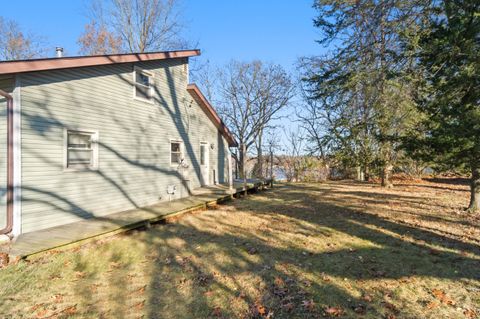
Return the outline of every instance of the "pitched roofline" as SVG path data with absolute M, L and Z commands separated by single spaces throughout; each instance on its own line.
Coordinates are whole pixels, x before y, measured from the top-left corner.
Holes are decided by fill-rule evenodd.
M 187 86 L 187 90 L 192 96 L 197 101 L 207 114 L 210 119 L 226 139 L 230 147 L 239 147 L 237 142 L 228 128 L 223 122 L 220 118 L 218 114 L 200 90 L 196 84 L 192 83 Z
M 115 54 L 109 55 L 83 56 L 39 59 L 10 61 L 0 62 L 0 75 L 5 74 L 9 74 L 29 72 L 61 69 L 104 65 L 145 61 L 160 60 L 175 58 L 182 58 L 196 56 L 200 55 L 200 50 L 181 50 L 177 51 L 152 52 L 144 53 Z

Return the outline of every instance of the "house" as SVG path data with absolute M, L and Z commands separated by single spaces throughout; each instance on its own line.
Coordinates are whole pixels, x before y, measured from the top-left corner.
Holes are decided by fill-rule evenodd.
M 234 138 L 197 86 L 189 83 L 189 58 L 201 54 L 198 50 L 77 57 L 64 57 L 33 60 L 0 62 L 0 181 L 0 231 L 14 236 L 92 217 L 97 217 L 187 196 L 196 188 L 217 183 L 232 183 L 230 147 L 237 146 Z

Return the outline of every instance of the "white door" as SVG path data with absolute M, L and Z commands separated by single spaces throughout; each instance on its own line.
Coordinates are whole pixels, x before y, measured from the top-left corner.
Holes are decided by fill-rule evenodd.
M 201 181 L 202 185 L 208 185 L 210 184 L 209 175 L 209 155 L 208 144 L 206 143 L 201 143 L 200 146 L 200 156 L 201 176 Z

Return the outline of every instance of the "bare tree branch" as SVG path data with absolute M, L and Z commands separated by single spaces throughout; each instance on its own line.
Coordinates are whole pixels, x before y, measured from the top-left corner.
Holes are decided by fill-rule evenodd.
M 157 51 L 179 49 L 184 49 L 191 45 L 182 35 L 183 27 L 180 0 L 92 0 L 88 15 L 90 20 L 79 40 L 82 48 L 80 53 L 87 54 L 117 53 Z
M 0 17 L 0 60 L 19 60 L 36 58 L 46 56 L 47 51 L 44 39 L 34 34 L 25 33 L 17 22 Z

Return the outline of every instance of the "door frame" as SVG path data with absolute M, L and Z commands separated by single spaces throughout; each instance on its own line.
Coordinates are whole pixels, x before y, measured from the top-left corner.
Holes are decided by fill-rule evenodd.
M 209 146 L 208 142 L 200 142 L 200 162 L 201 184 L 202 186 L 206 186 L 210 185 L 209 172 L 210 169 L 209 164 L 209 155 L 210 157 L 209 150 Z M 203 165 L 201 159 L 202 157 L 202 146 L 204 149 L 204 163 Z

